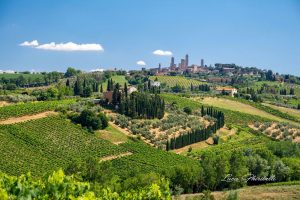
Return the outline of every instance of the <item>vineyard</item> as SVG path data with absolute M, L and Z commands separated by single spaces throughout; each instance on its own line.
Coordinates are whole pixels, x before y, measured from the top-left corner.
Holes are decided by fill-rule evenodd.
M 189 168 L 198 167 L 199 162 L 179 155 L 154 148 L 147 145 L 141 142 L 129 141 L 120 145 L 125 148 L 129 151 L 133 153 L 132 155 L 113 160 L 111 161 L 114 173 L 121 177 L 125 176 L 134 172 L 141 172 L 145 173 L 150 172 L 155 172 L 159 173 L 171 171 L 169 170 L 176 167 L 185 167 Z
M 268 139 L 264 137 L 251 134 L 246 131 L 241 131 L 226 142 L 218 144 L 218 145 L 211 146 L 208 148 L 201 149 L 197 150 L 194 150 L 187 155 L 190 157 L 199 158 L 200 155 L 206 151 L 211 151 L 217 154 L 219 153 L 226 152 L 230 152 L 238 150 L 254 149 L 258 149 L 265 148 L 265 143 L 268 142 Z
M 50 172 L 56 169 L 67 167 L 73 160 L 83 160 L 90 156 L 101 157 L 117 154 L 127 151 L 124 148 L 114 145 L 107 141 L 100 139 L 84 130 L 80 127 L 71 123 L 65 119 L 58 116 L 54 116 L 27 122 L 10 125 L 0 125 L 0 149 L 1 153 L 0 166 L 0 170 L 9 174 L 16 175 L 30 171 L 35 175 L 39 176 L 46 172 Z
M 189 88 L 191 85 L 196 86 L 203 84 L 205 83 L 197 80 L 191 79 L 189 79 L 184 77 L 178 76 L 152 76 L 151 75 L 150 80 L 154 80 L 153 81 L 157 79 L 159 82 L 164 83 L 168 86 L 170 87 L 174 87 L 174 86 L 178 85 L 182 87 Z
M 67 105 L 72 103 L 76 101 L 72 99 L 69 100 L 51 101 L 47 101 L 33 102 L 16 104 L 2 107 L 0 107 L 0 120 L 4 120 L 9 118 L 12 117 L 18 117 L 26 115 L 30 115 L 46 111 L 53 110 L 54 110 L 59 106 Z

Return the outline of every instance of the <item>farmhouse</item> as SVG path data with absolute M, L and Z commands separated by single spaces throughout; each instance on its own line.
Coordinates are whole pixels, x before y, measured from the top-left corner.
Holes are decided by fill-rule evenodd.
M 103 98 L 110 103 L 112 103 L 113 95 L 113 91 L 106 91 L 104 92 L 103 93 Z M 128 94 L 130 94 L 138 90 L 134 87 L 133 86 L 129 86 L 127 90 Z M 121 92 L 123 92 L 123 90 L 118 90 Z
M 152 86 L 159 87 L 160 86 L 160 82 L 158 81 L 152 81 L 151 79 L 150 84 Z
M 233 97 L 235 96 L 233 95 L 237 93 L 237 89 L 235 88 L 221 87 L 217 87 L 215 91 L 220 94 L 225 93 L 229 93 L 227 94 Z
M 127 90 L 128 94 L 134 93 L 133 92 L 137 91 L 137 88 L 136 88 L 132 86 L 130 86 L 130 88 L 129 86 Z
M 112 101 L 113 91 L 106 91 L 104 92 L 103 93 L 103 98 L 109 102 L 110 104 Z

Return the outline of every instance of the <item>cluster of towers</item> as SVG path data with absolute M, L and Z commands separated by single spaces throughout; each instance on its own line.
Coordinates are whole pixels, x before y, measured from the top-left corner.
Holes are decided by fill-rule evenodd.
M 178 68 L 181 70 L 186 70 L 188 68 L 189 64 L 189 58 L 188 54 L 186 54 L 185 59 L 181 59 L 181 61 L 182 62 L 178 63 Z M 175 60 L 173 56 L 171 59 L 170 68 L 171 70 L 175 70 L 176 68 Z
M 189 65 L 189 56 L 187 53 L 185 56 L 185 59 L 181 59 L 180 64 L 179 62 L 177 66 L 176 66 L 174 57 L 171 57 L 170 67 L 169 67 L 171 71 L 173 71 L 177 69 L 178 70 L 184 71 L 188 69 Z M 201 67 L 204 67 L 204 59 L 201 59 Z
M 179 71 L 183 72 L 184 71 L 188 71 L 196 73 L 197 72 L 202 70 L 204 70 L 200 68 L 202 67 L 203 69 L 204 65 L 204 59 L 201 59 L 201 63 L 200 67 L 199 65 L 192 64 L 194 65 L 189 66 L 189 56 L 190 55 L 186 54 L 184 59 L 181 59 L 179 63 L 177 64 L 175 64 L 175 59 L 176 58 L 172 57 L 171 58 L 170 66 L 163 69 L 160 63 L 159 64 L 158 68 L 153 68 L 149 70 L 154 70 L 158 73 L 162 72 Z

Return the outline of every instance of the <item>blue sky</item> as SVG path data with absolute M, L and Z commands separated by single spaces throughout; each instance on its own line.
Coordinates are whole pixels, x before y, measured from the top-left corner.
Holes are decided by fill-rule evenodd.
M 170 64 L 170 56 L 153 55 L 154 50 L 171 51 L 177 64 L 187 52 L 190 56 L 190 63 L 199 64 L 202 57 L 206 64 L 223 63 L 234 63 L 245 66 L 255 66 L 265 69 L 271 69 L 278 72 L 300 75 L 300 0 L 294 0 L 163 0 L 108 0 L 88 1 L 30 0 L 25 1 L 9 0 L 0 0 L 0 69 L 48 71 L 55 70 L 64 71 L 67 67 L 71 66 L 85 70 L 116 67 L 126 69 L 141 68 L 136 61 L 144 61 L 147 67 L 156 67 L 160 61 L 164 67 Z M 36 40 L 39 46 L 19 46 L 26 41 L 30 42 Z M 81 44 L 94 44 L 94 46 L 84 46 L 88 49 L 83 52 Z M 55 42 L 54 50 L 49 48 L 51 42 Z M 65 43 L 74 42 L 71 46 Z

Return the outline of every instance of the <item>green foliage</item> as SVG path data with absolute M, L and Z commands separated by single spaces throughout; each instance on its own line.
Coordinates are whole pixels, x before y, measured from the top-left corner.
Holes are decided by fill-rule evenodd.
M 220 111 L 216 110 L 211 107 L 207 107 L 205 110 L 203 106 L 202 105 L 201 112 L 201 116 L 207 116 L 215 118 L 216 120 L 214 123 L 210 124 L 206 127 L 202 128 L 196 128 L 184 134 L 180 134 L 179 136 L 172 138 L 167 142 L 166 149 L 169 150 L 180 148 L 188 145 L 208 139 L 209 137 L 219 129 L 224 126 L 224 113 Z
M 184 107 L 183 110 L 185 113 L 190 114 L 192 113 L 192 109 L 189 107 Z
M 81 112 L 79 116 L 78 121 L 81 125 L 88 128 L 88 129 L 93 128 L 91 129 L 96 130 L 102 128 L 102 124 L 100 119 L 97 117 L 95 113 L 89 110 L 85 110 Z
M 70 77 L 75 76 L 80 72 L 74 68 L 70 67 L 68 67 L 66 73 L 63 75 L 67 78 Z
M 9 176 L 0 172 L 0 197 L 2 200 L 17 199 L 41 199 L 64 200 L 101 200 L 105 199 L 126 200 L 135 200 L 142 199 L 157 200 L 161 199 L 166 200 L 170 200 L 171 196 L 169 190 L 168 182 L 162 179 L 157 183 L 151 183 L 144 187 L 136 188 L 119 192 L 115 192 L 108 188 L 103 186 L 98 189 L 102 192 L 96 191 L 96 195 L 89 183 L 76 181 L 73 176 L 66 176 L 62 170 L 58 170 L 47 177 L 37 180 L 33 179 L 30 174 L 22 175 L 19 177 Z
M 156 94 L 154 95 L 146 93 L 134 92 L 132 93 L 131 93 L 129 98 L 116 98 L 119 99 L 114 102 L 114 97 L 113 100 L 113 104 L 117 106 L 118 104 L 120 114 L 124 114 L 133 118 L 144 118 L 148 119 L 159 118 L 159 119 L 163 118 L 165 111 L 165 104 L 163 98 L 162 98 Z M 115 96 L 114 94 L 119 91 L 113 92 L 113 97 Z

